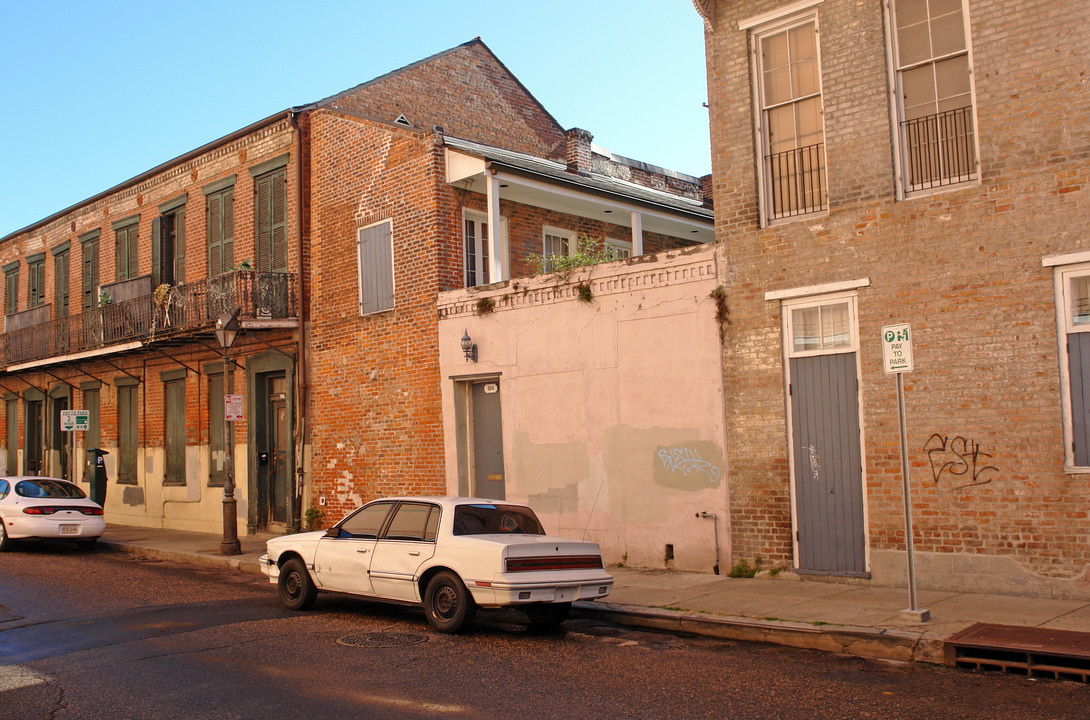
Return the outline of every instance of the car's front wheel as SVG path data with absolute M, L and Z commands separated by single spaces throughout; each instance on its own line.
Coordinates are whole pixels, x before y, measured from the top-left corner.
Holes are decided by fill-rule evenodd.
M 279 595 L 284 605 L 291 610 L 305 610 L 312 605 L 317 595 L 317 589 L 301 560 L 292 557 L 281 566 L 278 582 Z
M 564 603 L 545 603 L 526 606 L 524 610 L 531 624 L 536 628 L 549 629 L 554 629 L 560 626 L 567 618 L 571 609 L 571 602 Z
M 435 630 L 445 633 L 459 633 L 471 623 L 476 611 L 476 605 L 465 586 L 457 575 L 449 571 L 441 571 L 433 577 L 426 587 L 424 607 L 427 620 Z

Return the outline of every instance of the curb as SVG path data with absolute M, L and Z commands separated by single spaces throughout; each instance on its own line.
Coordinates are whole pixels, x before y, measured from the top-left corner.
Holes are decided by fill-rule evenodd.
M 733 616 L 718 616 L 703 613 L 600 602 L 576 601 L 572 606 L 579 616 L 598 619 L 620 625 L 740 641 L 775 644 L 798 648 L 832 652 L 867 658 L 939 664 L 944 663 L 943 640 L 928 639 L 921 633 L 856 626 L 824 625 Z M 235 557 L 164 549 L 123 542 L 100 540 L 100 546 L 114 551 L 189 564 L 241 572 L 261 574 L 259 560 L 251 557 Z

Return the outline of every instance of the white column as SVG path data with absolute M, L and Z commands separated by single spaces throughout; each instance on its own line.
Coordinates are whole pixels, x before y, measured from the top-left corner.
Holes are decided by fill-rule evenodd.
M 641 256 L 644 254 L 643 241 L 642 218 L 642 214 L 633 210 L 630 214 L 631 218 L 632 238 L 632 257 Z
M 487 223 L 489 227 L 488 236 L 490 271 L 489 276 L 492 283 L 509 279 L 509 268 L 507 239 L 503 232 L 500 210 L 499 183 L 498 177 L 486 170 Z

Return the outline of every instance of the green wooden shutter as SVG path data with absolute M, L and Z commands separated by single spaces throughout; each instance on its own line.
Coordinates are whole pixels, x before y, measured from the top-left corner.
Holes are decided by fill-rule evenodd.
M 12 314 L 17 312 L 18 304 L 17 295 L 18 297 L 18 271 L 7 272 L 5 278 L 6 298 L 5 302 L 6 310 L 6 314 Z
M 174 269 L 174 285 L 180 285 L 185 283 L 185 239 L 186 235 L 185 230 L 185 209 L 183 208 L 174 213 L 174 255 L 173 259 Z
M 100 394 L 99 389 L 84 389 L 83 394 L 83 405 L 89 416 L 89 429 L 82 435 L 85 449 L 101 447 Z M 94 470 L 94 462 L 89 454 L 84 463 L 84 481 L 89 482 Z
M 165 471 L 164 484 L 185 484 L 186 419 L 185 414 L 185 379 L 168 381 L 164 384 L 165 406 Z
M 137 424 L 138 420 L 137 407 L 137 386 L 124 386 L 118 387 L 119 443 L 118 482 L 134 483 L 137 481 Z
M 208 240 L 208 277 L 214 277 L 220 274 L 225 270 L 223 254 L 223 202 L 225 197 L 221 194 L 217 193 L 206 197 L 206 220 Z
M 221 372 L 208 375 L 209 429 L 209 438 L 210 460 L 209 481 L 213 484 L 222 485 L 225 477 L 224 468 L 225 455 L 223 451 L 225 446 L 225 407 L 224 376 Z
M 287 272 L 286 203 L 286 171 L 280 170 L 260 177 L 255 180 L 255 188 L 257 269 L 261 272 Z
M 82 247 L 82 278 L 83 310 L 89 310 L 97 306 L 98 266 L 98 240 L 84 243 Z
M 161 284 L 162 280 L 161 264 L 162 252 L 162 225 L 161 218 L 158 217 L 153 219 L 151 227 L 151 285 L 153 290 Z
M 69 313 L 69 253 L 66 251 L 58 254 L 54 257 L 55 263 L 55 307 L 54 309 L 55 317 L 67 317 Z
M 14 475 L 18 473 L 18 400 L 6 400 L 6 473 L 9 475 Z
M 223 271 L 233 268 L 235 264 L 233 248 L 234 248 L 234 191 L 230 189 L 222 193 L 222 263 Z

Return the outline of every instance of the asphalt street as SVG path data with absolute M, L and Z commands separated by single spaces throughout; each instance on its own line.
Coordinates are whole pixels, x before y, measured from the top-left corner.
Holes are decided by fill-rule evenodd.
M 186 718 L 694 718 L 969 718 L 1084 719 L 1090 716 L 1090 688 L 1077 683 L 968 672 L 912 663 L 876 661 L 784 647 L 635 630 L 592 619 L 571 619 L 559 633 L 534 634 L 517 613 L 481 612 L 472 632 L 459 637 L 431 632 L 419 610 L 373 604 L 348 597 L 320 596 L 311 612 L 293 613 L 280 607 L 274 588 L 257 575 L 181 565 L 113 552 L 82 553 L 66 546 L 30 545 L 0 556 L 0 718 L 16 720 L 80 720 Z

